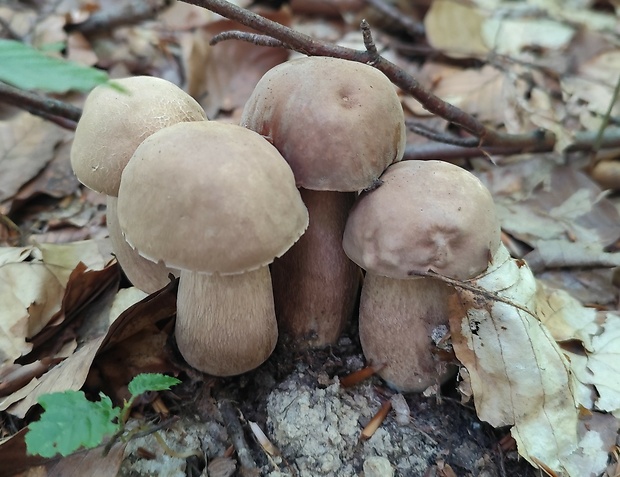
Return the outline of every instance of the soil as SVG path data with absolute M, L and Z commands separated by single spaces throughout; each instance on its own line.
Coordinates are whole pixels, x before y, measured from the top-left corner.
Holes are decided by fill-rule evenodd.
M 290 477 L 408 476 L 431 477 L 476 476 L 485 477 L 536 476 L 535 470 L 519 457 L 514 449 L 500 450 L 499 442 L 509 431 L 494 429 L 478 420 L 473 407 L 461 404 L 454 379 L 443 386 L 438 394 L 427 397 L 420 394 L 408 394 L 403 397 L 409 407 L 395 406 L 370 438 L 361 440 L 361 432 L 387 399 L 396 394 L 375 376 L 349 388 L 341 386 L 338 378 L 363 368 L 364 359 L 352 328 L 340 340 L 337 346 L 322 350 L 296 351 L 290 343 L 280 344 L 270 359 L 257 370 L 235 378 L 202 380 L 200 376 L 189 376 L 183 385 L 164 396 L 172 414 L 179 415 L 179 420 L 159 433 L 173 452 L 164 452 L 153 435 L 131 441 L 127 447 L 120 475 L 126 477 L 165 475 L 172 476 L 247 476 Z M 261 445 L 249 426 L 252 421 L 266 434 L 268 440 Z M 172 453 L 182 454 L 173 458 Z

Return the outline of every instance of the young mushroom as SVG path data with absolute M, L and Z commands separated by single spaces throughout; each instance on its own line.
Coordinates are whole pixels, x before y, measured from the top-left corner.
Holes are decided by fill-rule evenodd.
M 390 166 L 381 178 L 382 184 L 379 188 L 361 194 L 351 212 L 344 232 L 343 247 L 349 257 L 367 271 L 362 290 L 359 321 L 360 338 L 365 357 L 374 364 L 385 366 L 377 373 L 391 386 L 405 392 L 419 392 L 434 384 L 440 384 L 451 375 L 450 367 L 439 357 L 435 343 L 448 330 L 448 297 L 452 287 L 437 279 L 415 277 L 415 273 L 425 274 L 429 271 L 455 279 L 463 280 L 475 277 L 487 268 L 490 258 L 500 245 L 500 227 L 491 194 L 475 176 L 457 166 L 439 161 L 407 161 Z
M 159 78 L 142 76 L 113 80 L 113 85 L 99 85 L 87 97 L 80 120 L 77 126 L 71 152 L 71 164 L 78 179 L 89 188 L 107 195 L 107 225 L 114 252 L 128 279 L 137 287 L 147 292 L 154 292 L 169 283 L 168 273 L 179 274 L 160 263 L 152 262 L 138 255 L 125 241 L 120 231 L 116 214 L 116 203 L 122 172 L 138 145 L 154 132 L 178 122 L 207 120 L 204 111 L 194 99 L 174 84 Z
M 352 315 L 359 286 L 360 271 L 344 254 L 341 242 L 347 215 L 355 199 L 355 192 L 372 186 L 388 165 L 401 159 L 404 151 L 405 131 L 403 111 L 394 87 L 383 73 L 365 64 L 333 58 L 309 57 L 286 62 L 267 72 L 259 82 L 244 109 L 240 124 L 268 138 L 290 164 L 310 216 L 309 230 L 290 251 L 272 265 L 276 310 L 280 329 L 305 345 L 320 347 L 336 342 L 348 318 Z
M 308 214 L 297 189 L 291 169 L 275 148 L 259 135 L 239 126 L 209 122 L 179 123 L 154 133 L 139 146 L 122 174 L 118 203 L 119 223 L 127 241 L 144 257 L 181 270 L 177 303 L 176 340 L 181 353 L 189 364 L 206 373 L 221 376 L 241 374 L 256 367 L 268 358 L 275 346 L 278 334 L 268 265 L 287 250 L 301 236 L 308 224 Z

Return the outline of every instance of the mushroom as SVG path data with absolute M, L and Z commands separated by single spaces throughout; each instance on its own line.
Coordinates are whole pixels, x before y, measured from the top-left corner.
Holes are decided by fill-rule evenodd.
M 500 227 L 491 194 L 474 175 L 455 165 L 439 161 L 407 161 L 390 166 L 381 178 L 382 184 L 377 189 L 362 193 L 351 210 L 344 234 L 343 247 L 348 257 L 367 271 L 362 289 L 359 318 L 359 332 L 364 355 L 374 364 L 385 366 L 378 373 L 391 386 L 404 392 L 419 392 L 434 384 L 440 384 L 451 375 L 451 369 L 439 356 L 438 349 L 434 344 L 448 328 L 448 298 L 452 288 L 438 279 L 415 277 L 411 274 L 432 272 L 458 280 L 470 279 L 484 271 L 500 244 Z
M 99 85 L 87 97 L 80 120 L 77 126 L 71 152 L 71 164 L 78 179 L 89 188 L 107 195 L 107 225 L 114 252 L 128 279 L 137 287 L 146 292 L 153 292 L 167 285 L 169 273 L 179 274 L 160 263 L 154 263 L 139 256 L 125 242 L 120 232 L 116 215 L 116 201 L 122 172 L 138 145 L 155 131 L 179 122 L 207 120 L 204 111 L 194 99 L 174 84 L 159 78 L 142 76 L 113 80 L 112 85 Z
M 118 214 L 120 226 L 128 243 L 146 258 L 181 270 L 177 305 L 176 338 L 179 350 L 190 365 L 211 375 L 224 376 L 240 374 L 255 368 L 268 358 L 275 346 L 278 334 L 270 275 L 268 265 L 287 250 L 301 236 L 308 224 L 308 215 L 295 184 L 291 169 L 275 148 L 259 135 L 240 126 L 210 122 L 178 123 L 155 133 L 140 144 L 123 172 L 118 196 Z
M 372 186 L 388 165 L 402 158 L 405 144 L 405 131 L 403 111 L 393 85 L 384 74 L 367 65 L 335 58 L 309 57 L 286 62 L 268 71 L 259 82 L 244 108 L 241 125 L 255 131 L 268 138 L 290 164 L 310 215 L 310 224 L 306 233 L 294 247 L 271 266 L 279 328 L 305 345 L 318 347 L 335 343 L 348 319 L 353 313 L 359 287 L 360 271 L 346 256 L 342 249 L 342 236 L 348 213 L 355 199 L 355 192 Z

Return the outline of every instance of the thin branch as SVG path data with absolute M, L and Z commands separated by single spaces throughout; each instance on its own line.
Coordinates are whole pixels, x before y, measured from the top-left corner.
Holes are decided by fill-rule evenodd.
M 480 146 L 498 146 L 528 149 L 537 148 L 543 145 L 552 145 L 556 142 L 553 133 L 546 131 L 542 134 L 538 131 L 519 135 L 504 134 L 485 127 L 480 121 L 456 107 L 442 100 L 421 86 L 415 78 L 401 68 L 382 57 L 371 52 L 351 49 L 318 40 L 277 23 L 223 0 L 182 0 L 188 3 L 202 7 L 270 36 L 288 45 L 291 49 L 309 56 L 324 56 L 335 57 L 368 64 L 373 66 L 382 72 L 396 85 L 419 101 L 426 110 L 461 127 L 479 139 Z
M 431 270 L 427 272 L 408 271 L 408 276 L 427 277 L 433 278 L 443 282 L 453 287 L 471 292 L 488 300 L 503 303 L 518 309 L 531 316 L 537 318 L 535 314 L 524 306 L 519 303 L 514 302 L 508 298 L 503 297 L 498 291 L 494 291 L 488 290 L 479 285 L 475 284 L 476 278 L 463 281 L 464 280 L 455 279 L 439 274 Z
M 425 125 L 412 120 L 406 120 L 405 122 L 408 129 L 409 130 L 419 135 L 441 143 L 455 145 L 468 148 L 476 148 L 479 144 L 479 139 L 472 137 L 460 137 L 447 133 L 432 129 Z
M 600 131 L 588 131 L 576 133 L 574 140 L 565 150 L 565 152 L 588 151 L 595 149 L 601 149 L 620 148 L 620 127 L 608 127 L 603 132 L 600 138 L 599 137 Z
M 172 4 L 172 0 L 150 0 L 148 1 L 135 1 L 126 5 L 120 4 L 114 8 L 100 10 L 89 16 L 84 22 L 72 24 L 68 24 L 65 28 L 68 32 L 76 31 L 88 35 L 112 30 L 118 27 L 136 24 L 154 18 L 158 13 Z
M 596 154 L 600 149 L 604 133 L 609 124 L 611 116 L 611 113 L 620 93 L 620 76 L 619 74 L 612 96 L 611 100 L 598 132 L 592 151 L 591 164 L 592 167 L 595 166 L 598 161 L 596 159 Z
M 377 56 L 379 55 L 378 51 L 373 39 L 372 34 L 369 23 L 364 19 L 360 23 L 361 32 L 362 30 L 363 40 L 366 50 L 371 54 Z
M 232 40 L 241 40 L 259 46 L 275 47 L 289 49 L 290 47 L 286 44 L 267 35 L 264 35 L 241 31 L 233 30 L 220 33 L 212 37 L 210 41 L 210 45 L 215 45 L 221 41 Z
M 553 151 L 553 144 L 542 144 L 528 150 L 517 147 L 487 147 L 483 149 L 478 147 L 465 147 L 435 142 L 420 144 L 410 144 L 406 146 L 403 160 L 444 160 L 494 156 L 504 156 L 522 153 L 541 153 Z M 595 147 L 597 139 L 598 131 L 582 131 L 575 134 L 574 141 L 561 152 L 565 153 L 584 152 L 592 151 Z M 600 149 L 609 149 L 620 148 L 620 127 L 606 129 L 600 141 Z
M 476 147 L 466 147 L 440 143 L 436 142 L 431 142 L 420 144 L 408 144 L 405 149 L 403 160 L 446 160 L 463 159 L 493 156 L 502 156 L 516 154 L 521 152 L 520 148 L 510 148 L 492 147 L 483 149 Z
M 81 116 L 81 109 L 70 104 L 38 94 L 16 88 L 0 81 L 0 102 L 12 105 L 28 111 L 33 114 L 54 122 L 68 129 L 75 129 L 75 125 Z
M 252 457 L 251 452 L 246 442 L 244 432 L 236 410 L 234 409 L 230 400 L 226 399 L 219 400 L 218 406 L 230 438 L 234 446 L 243 470 L 250 473 L 254 473 L 257 469 L 256 463 Z

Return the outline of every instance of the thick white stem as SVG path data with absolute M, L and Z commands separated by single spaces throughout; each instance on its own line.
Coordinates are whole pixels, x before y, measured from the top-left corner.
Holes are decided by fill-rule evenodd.
M 359 327 L 360 339 L 365 357 L 374 365 L 385 365 L 378 373 L 389 385 L 403 392 L 420 392 L 434 384 L 441 384 L 453 374 L 455 368 L 447 364 L 440 356 L 440 352 L 433 339 L 448 331 L 448 296 L 452 292 L 451 287 L 438 280 L 429 278 L 407 279 L 391 279 L 367 272 L 363 285 L 360 306 Z
M 268 267 L 262 267 L 257 270 L 241 274 L 228 276 L 199 274 L 186 271 L 181 272 L 177 303 L 177 316 L 175 332 L 179 350 L 189 364 L 200 371 L 217 376 L 228 376 L 240 374 L 252 370 L 261 364 L 269 357 L 276 345 L 278 334 L 274 308 L 270 274 Z
M 320 347 L 336 343 L 344 327 L 353 313 L 359 287 L 361 273 L 359 267 L 346 256 L 342 247 L 342 238 L 348 214 L 355 199 L 355 193 L 319 191 L 300 189 L 301 196 L 308 210 L 310 219 L 308 229 L 295 245 L 271 265 L 278 323 L 281 331 L 296 339 L 301 346 Z

